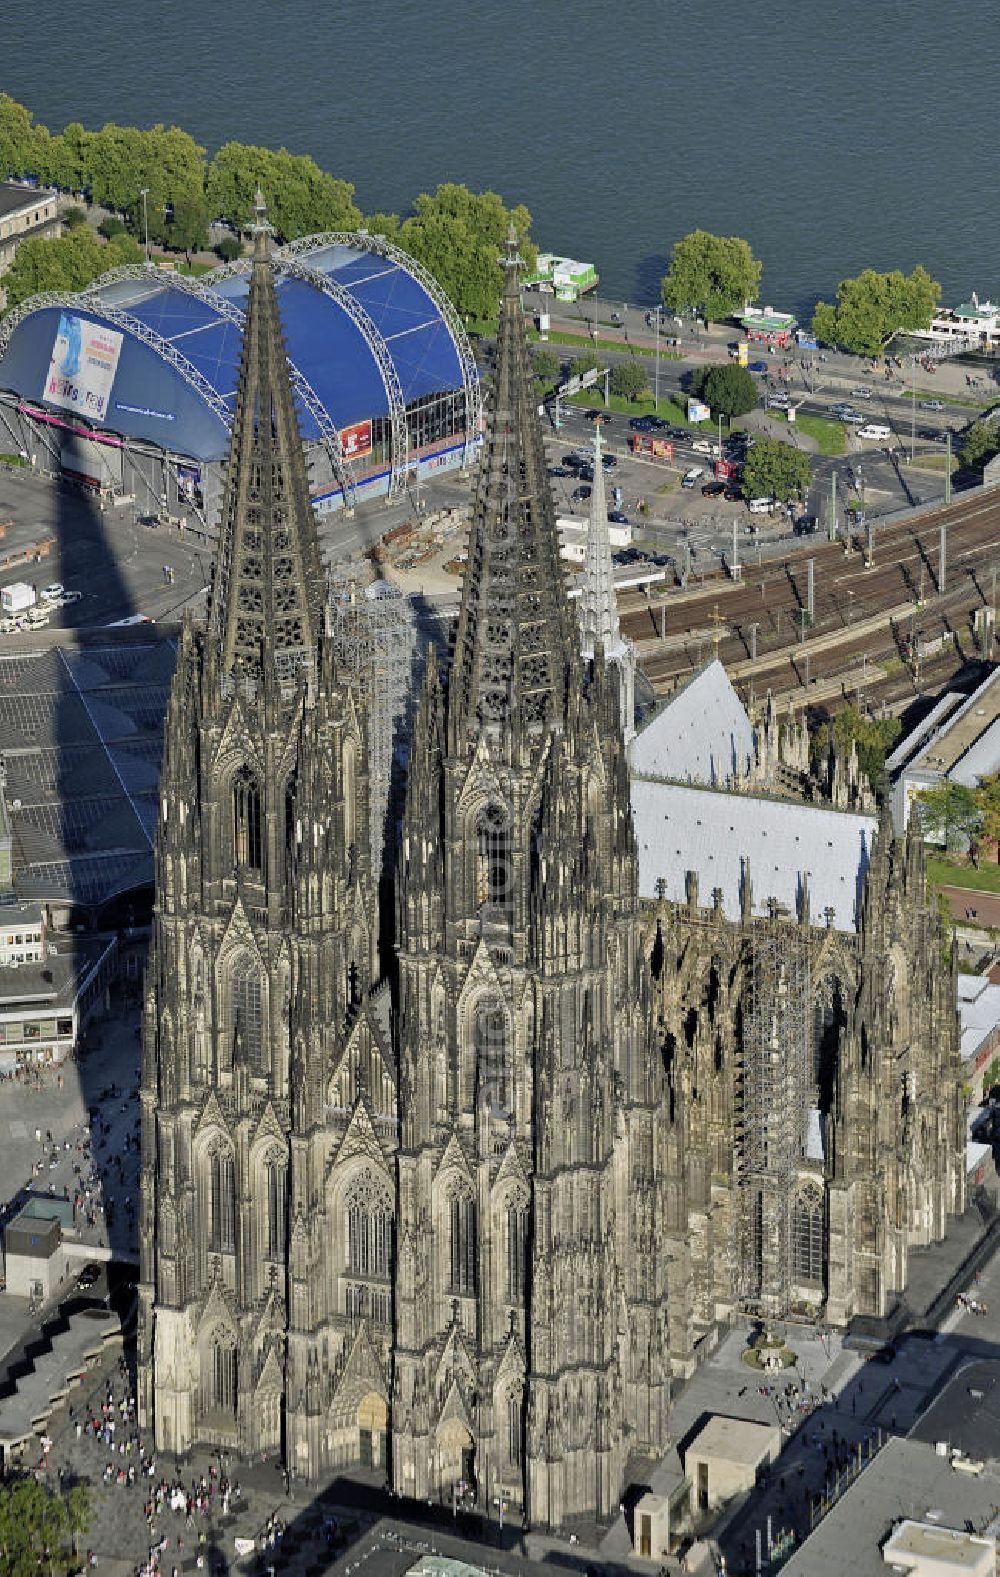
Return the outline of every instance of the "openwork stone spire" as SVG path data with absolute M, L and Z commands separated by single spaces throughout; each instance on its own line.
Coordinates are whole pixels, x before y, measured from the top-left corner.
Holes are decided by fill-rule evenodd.
M 276 679 L 284 691 L 296 685 L 300 670 L 312 668 L 321 622 L 322 572 L 303 450 L 295 409 L 276 294 L 264 198 L 258 189 L 255 205 L 254 252 L 219 544 L 210 611 L 210 633 L 224 681 L 238 675 L 249 680 Z
M 584 568 L 584 579 L 580 601 L 581 651 L 585 659 L 593 659 L 600 647 L 606 660 L 619 674 L 622 724 L 626 740 L 634 734 L 634 700 L 635 656 L 633 644 L 621 635 L 614 582 L 607 507 L 600 424 L 596 423 L 594 439 L 593 479 Z
M 561 724 L 576 643 L 559 554 L 555 516 L 539 427 L 518 283 L 520 260 L 512 227 L 504 260 L 506 279 L 499 321 L 496 370 L 470 534 L 468 569 L 464 581 L 451 686 L 450 718 L 469 738 L 484 729 L 496 734 L 507 726 L 520 733 L 542 735 Z

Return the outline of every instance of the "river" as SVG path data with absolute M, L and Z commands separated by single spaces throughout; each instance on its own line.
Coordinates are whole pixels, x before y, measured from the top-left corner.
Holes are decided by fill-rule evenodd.
M 745 0 L 729 7 L 631 0 L 384 0 L 368 6 L 325 0 L 115 0 L 72 8 L 9 0 L 0 23 L 0 84 L 50 125 L 177 122 L 212 150 L 229 138 L 311 152 L 324 167 L 354 182 L 362 209 L 405 211 L 414 194 L 449 179 L 494 189 L 532 209 L 536 242 L 596 263 L 605 293 L 642 303 L 654 300 L 671 243 L 694 227 L 746 236 L 765 263 L 762 296 L 775 307 L 805 313 L 843 277 L 865 266 L 910 268 L 919 260 L 940 280 L 948 303 L 1000 290 L 993 64 L 998 34 L 998 0 L 966 0 L 957 16 L 928 0 Z

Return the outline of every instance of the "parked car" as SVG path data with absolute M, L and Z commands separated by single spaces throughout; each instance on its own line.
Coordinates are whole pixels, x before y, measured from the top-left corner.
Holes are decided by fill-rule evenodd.
M 42 601 L 57 602 L 63 596 L 65 588 L 61 583 L 51 583 L 42 590 L 41 597 Z
M 100 1267 L 95 1263 L 88 1263 L 82 1270 L 77 1278 L 79 1287 L 83 1289 L 89 1288 L 95 1285 L 99 1278 L 101 1273 Z
M 698 484 L 705 473 L 703 467 L 697 466 L 689 470 L 684 476 L 682 480 L 682 487 L 685 489 L 692 489 Z
M 559 465 L 554 467 L 550 468 L 550 475 L 557 478 L 565 478 L 571 476 L 573 473 L 569 467 Z
M 749 363 L 749 370 L 753 373 L 762 374 L 768 372 L 768 363 L 762 360 L 759 360 Z
M 940 399 L 934 399 L 922 401 L 923 408 L 930 411 L 939 412 L 944 409 L 944 404 Z
M 616 524 L 627 525 L 630 523 L 628 517 L 622 511 L 616 510 L 608 513 L 608 522 Z
M 588 485 L 583 485 L 576 488 L 572 495 L 573 499 L 578 500 L 585 500 L 591 498 L 592 488 Z
M 715 497 L 725 493 L 725 483 L 721 480 L 714 480 L 702 485 L 701 492 L 703 497 Z
M 605 471 L 610 471 L 615 469 L 618 464 L 618 460 L 615 455 L 604 453 L 602 456 L 602 466 Z
M 727 487 L 723 496 L 725 501 L 729 503 L 738 503 L 743 501 L 743 496 L 741 490 L 735 487 Z
M 78 590 L 69 590 L 63 592 L 58 601 L 58 606 L 63 607 L 78 603 L 82 598 L 82 593 Z
M 774 505 L 775 501 L 771 496 L 761 496 L 749 500 L 748 506 L 751 514 L 770 514 Z

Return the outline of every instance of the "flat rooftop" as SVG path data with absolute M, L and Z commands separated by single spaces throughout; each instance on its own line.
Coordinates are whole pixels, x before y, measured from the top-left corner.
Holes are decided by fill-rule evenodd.
M 981 744 L 981 749 L 976 752 L 976 765 L 970 760 L 959 776 L 959 781 L 975 783 L 976 775 L 995 769 L 997 758 L 1000 754 L 1000 737 L 985 738 L 1000 718 L 1000 669 L 998 669 L 969 697 L 959 710 L 951 715 L 910 760 L 907 769 L 912 772 L 924 771 L 949 776 L 976 746 Z
M 0 218 L 6 218 L 23 208 L 34 207 L 41 201 L 52 200 L 56 197 L 56 193 L 46 188 L 30 187 L 8 182 L 0 182 Z
M 695 1453 L 699 1456 L 710 1457 L 754 1468 L 771 1449 L 780 1447 L 781 1438 L 780 1429 L 776 1426 L 724 1415 L 713 1415 L 686 1448 L 685 1456 Z
M 907 1519 L 953 1529 L 982 1533 L 990 1524 L 1000 1501 L 1000 1467 L 992 1460 L 978 1476 L 956 1471 L 948 1457 L 938 1455 L 934 1445 L 922 1439 L 892 1437 L 782 1569 L 786 1577 L 886 1577 L 891 1568 L 883 1558 L 883 1547 L 901 1521 Z M 1000 1444 L 994 1425 L 993 1450 Z

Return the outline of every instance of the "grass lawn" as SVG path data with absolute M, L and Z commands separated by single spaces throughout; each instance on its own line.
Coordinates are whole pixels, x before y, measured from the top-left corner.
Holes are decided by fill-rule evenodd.
M 918 454 L 911 463 L 907 458 L 905 463 L 913 468 L 938 473 L 944 473 L 947 468 L 947 454 Z M 962 467 L 953 454 L 952 461 L 952 474 L 957 473 Z
M 933 886 L 949 885 L 979 891 L 1000 893 L 1000 865 L 992 862 L 984 864 L 978 869 L 970 865 L 957 864 L 943 855 L 928 856 L 927 864 L 928 878 Z
M 577 335 L 561 331 L 550 330 L 543 341 L 537 329 L 529 328 L 527 332 L 530 341 L 590 349 L 620 352 L 632 349 L 628 342 L 620 340 L 593 339 L 588 335 Z M 683 360 L 682 354 L 669 350 L 660 350 L 660 357 L 664 360 Z M 643 350 L 642 354 L 647 357 L 650 352 Z
M 795 424 L 802 432 L 817 442 L 820 454 L 827 456 L 842 456 L 846 450 L 845 434 L 842 424 L 834 420 L 808 413 L 798 413 Z
M 655 414 L 677 425 L 687 425 L 686 410 L 672 399 L 662 398 L 656 407 L 651 399 L 635 402 L 611 394 L 607 409 L 632 417 L 651 414 Z M 587 407 L 603 407 L 603 387 L 599 384 L 569 397 L 566 402 Z

